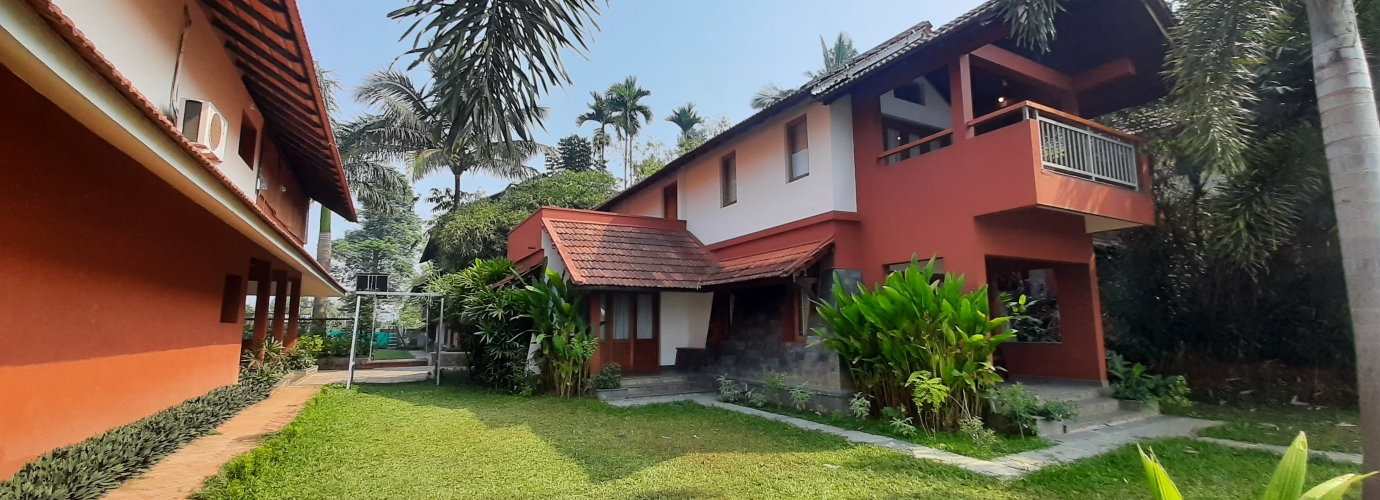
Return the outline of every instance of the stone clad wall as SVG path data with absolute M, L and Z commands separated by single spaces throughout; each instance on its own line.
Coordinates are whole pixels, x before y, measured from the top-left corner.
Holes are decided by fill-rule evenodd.
M 759 383 L 767 372 L 786 374 L 787 385 L 805 384 L 815 390 L 835 392 L 847 390 L 837 354 L 823 346 L 808 347 L 817 337 L 811 336 L 805 342 L 783 343 L 781 339 L 783 324 L 782 311 L 787 295 L 784 285 L 740 290 L 733 292 L 733 310 L 729 334 L 726 340 L 710 339 L 707 343 L 707 362 L 705 372 L 716 377 L 725 374 L 736 380 Z

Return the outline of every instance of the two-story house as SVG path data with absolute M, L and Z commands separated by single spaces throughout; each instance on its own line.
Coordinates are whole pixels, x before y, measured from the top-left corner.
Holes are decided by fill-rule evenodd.
M 933 255 L 940 272 L 964 274 L 968 288 L 989 284 L 995 309 L 1003 311 L 999 291 L 1041 300 L 1041 331 L 1002 346 L 995 360 L 1012 375 L 1105 384 L 1104 351 L 1092 233 L 1154 223 L 1148 168 L 1134 137 L 1089 119 L 1161 98 L 1168 9 L 1160 0 L 1073 1 L 1057 19 L 1058 38 L 1045 53 L 1021 47 L 991 1 L 937 29 L 923 22 L 810 82 L 789 97 L 743 121 L 591 211 L 544 208 L 510 233 L 508 255 L 523 268 L 548 265 L 591 294 L 590 321 L 601 337 L 595 365 L 616 362 L 632 373 L 670 366 L 755 380 L 767 371 L 787 374 L 787 381 L 842 395 L 849 384 L 836 356 L 823 347 L 810 347 L 811 326 L 819 326 L 811 302 L 828 294 L 836 278 L 848 289 L 880 283 L 889 271 Z
M 290 345 L 296 337 L 299 296 L 338 296 L 344 291 L 304 248 L 311 199 L 352 221 L 356 217 L 294 0 L 13 0 L 0 3 L 0 239 L 0 479 L 38 455 L 135 420 L 237 380 L 247 296 L 255 301 L 254 336 L 260 342 L 270 335 Z

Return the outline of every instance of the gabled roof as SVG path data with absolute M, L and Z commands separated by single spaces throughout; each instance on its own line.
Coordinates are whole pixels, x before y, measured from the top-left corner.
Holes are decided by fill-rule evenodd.
M 788 277 L 812 263 L 831 245 L 831 241 L 817 241 L 762 253 L 720 261 L 686 229 L 673 229 L 603 222 L 545 218 L 543 223 L 565 266 L 572 283 L 579 285 L 694 290 L 708 286 L 742 282 L 759 279 Z

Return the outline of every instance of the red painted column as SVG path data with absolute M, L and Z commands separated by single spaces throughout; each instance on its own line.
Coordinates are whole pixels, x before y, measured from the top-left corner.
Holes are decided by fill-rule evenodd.
M 276 285 L 272 322 L 272 338 L 282 344 L 283 339 L 285 319 L 284 315 L 287 302 L 287 274 L 285 270 L 274 270 L 271 277 Z
M 285 347 L 290 348 L 294 347 L 298 338 L 299 326 L 299 314 L 301 294 L 301 277 L 299 276 L 288 281 L 291 287 L 291 293 L 288 305 L 287 318 L 287 328 L 283 342 Z
M 950 66 L 951 116 L 954 144 L 956 145 L 966 139 L 974 137 L 973 132 L 966 124 L 973 119 L 973 107 L 971 91 L 971 79 L 970 58 L 969 54 L 963 54 Z
M 256 281 L 255 298 L 255 315 L 252 329 L 253 342 L 252 346 L 259 361 L 263 361 L 263 351 L 268 325 L 271 288 L 271 264 L 266 261 L 251 260 L 251 279 Z

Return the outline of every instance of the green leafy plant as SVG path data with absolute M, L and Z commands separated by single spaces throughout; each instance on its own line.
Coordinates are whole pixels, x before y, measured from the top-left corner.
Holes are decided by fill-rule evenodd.
M 946 274 L 942 280 L 935 280 L 933 259 L 923 269 L 915 258 L 906 270 L 889 274 L 884 283 L 871 290 L 860 284 L 855 292 L 846 291 L 838 282 L 833 286 L 833 303 L 819 302 L 816 307 L 827 328 L 814 329 L 821 338 L 820 343 L 837 352 L 860 389 L 872 396 L 884 407 L 912 407 L 913 391 L 905 387 L 912 373 L 928 371 L 948 388 L 948 397 L 935 408 L 914 408 L 915 415 L 929 427 L 939 429 L 956 429 L 961 418 L 980 417 L 983 410 L 980 397 L 1002 380 L 990 359 L 999 344 L 1014 337 L 1006 318 L 990 318 L 987 285 L 965 294 L 963 275 Z
M 756 407 L 761 407 L 767 405 L 767 398 L 765 394 L 743 387 L 747 390 L 743 393 L 743 399 L 750 405 Z
M 860 419 L 864 419 L 870 416 L 872 407 L 871 402 L 866 394 L 861 392 L 856 392 L 849 402 L 849 413 L 855 418 Z
M 1145 366 L 1139 363 L 1130 364 L 1120 355 L 1112 351 L 1107 351 L 1108 375 L 1112 380 L 1113 397 L 1124 400 L 1135 400 L 1149 403 L 1158 402 L 1166 405 L 1182 407 L 1190 406 L 1191 402 L 1188 398 L 1190 391 L 1185 378 L 1178 376 L 1166 377 L 1156 374 L 1149 374 Z
M 589 364 L 599 340 L 591 334 L 588 323 L 584 318 L 581 300 L 558 273 L 548 269 L 541 279 L 514 293 L 515 299 L 525 310 L 522 316 L 532 321 L 533 340 L 538 346 L 538 361 L 547 384 L 560 396 L 568 397 L 584 394 L 589 373 Z
M 1008 311 L 1011 327 L 1016 334 L 1016 339 L 1023 342 L 1059 342 L 1061 338 L 1059 326 L 1061 320 L 1056 300 L 1051 298 L 1036 299 L 1032 300 L 1023 294 L 1015 297 L 1009 292 L 1000 292 L 999 299 Z
M 595 389 L 602 390 L 613 389 L 617 389 L 621 387 L 621 366 L 617 363 L 610 363 L 603 366 L 591 380 L 591 386 Z
M 1281 460 L 1268 484 L 1263 499 L 1268 500 L 1341 500 L 1351 486 L 1377 473 L 1373 472 L 1362 475 L 1347 474 L 1330 479 L 1305 492 L 1303 490 L 1307 473 L 1308 450 L 1306 435 L 1300 432 Z M 1147 453 L 1141 448 L 1140 454 L 1154 500 L 1182 500 L 1183 497 L 1153 452 Z
M 8 480 L 0 481 L 0 498 L 33 499 L 97 499 L 127 480 L 140 475 L 164 457 L 186 444 L 213 431 L 216 427 L 246 407 L 267 397 L 277 381 L 277 377 L 250 377 L 236 384 L 218 388 L 142 419 L 45 454 L 26 464 Z
M 506 259 L 474 260 L 470 266 L 459 271 L 441 276 L 427 286 L 428 292 L 444 294 L 447 306 L 446 323 L 450 331 L 458 332 L 462 344 L 458 347 L 465 351 L 470 382 L 516 394 L 531 394 L 536 387 L 527 366 L 532 322 L 522 316 L 525 305 L 518 300 L 517 290 L 521 282 L 512 263 Z
M 1027 390 L 1019 383 L 1000 388 L 992 397 L 992 405 L 1008 426 L 1007 432 L 1015 431 L 1019 435 L 1038 435 L 1036 420 L 1041 418 L 1053 421 L 1070 420 L 1077 418 L 1077 406 L 1071 402 L 1061 401 L 1041 401 L 1037 395 Z
M 789 394 L 794 408 L 798 410 L 805 410 L 811 399 L 815 397 L 815 392 L 809 388 L 804 384 L 789 389 Z
M 777 391 L 783 390 L 787 387 L 785 383 L 786 375 L 782 373 L 768 371 L 763 373 L 763 378 L 764 388 L 768 390 Z
M 889 426 L 892 431 L 909 438 L 915 436 L 917 432 L 916 428 L 912 423 L 912 418 L 908 416 L 906 410 L 903 408 L 886 407 L 882 409 L 883 418 L 887 420 Z
M 985 427 L 981 419 L 971 417 L 960 420 L 959 425 L 959 432 L 971 438 L 975 446 L 982 450 L 990 450 L 998 441 L 995 431 Z
M 719 384 L 718 392 L 720 401 L 732 403 L 737 401 L 743 396 L 746 386 L 742 386 L 742 388 L 725 374 L 715 379 Z

